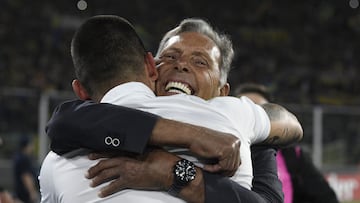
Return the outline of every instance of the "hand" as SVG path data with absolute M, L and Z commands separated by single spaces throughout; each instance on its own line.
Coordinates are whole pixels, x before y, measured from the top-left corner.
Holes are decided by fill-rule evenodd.
M 155 146 L 174 146 L 187 148 L 196 155 L 206 158 L 218 159 L 218 163 L 214 165 L 205 165 L 204 169 L 210 172 L 223 172 L 224 175 L 231 176 L 233 175 L 241 163 L 240 156 L 240 140 L 236 136 L 226 133 L 224 133 L 206 128 L 189 124 L 162 118 L 158 120 L 152 132 L 152 136 L 150 137 L 149 144 Z
M 189 148 L 193 153 L 197 154 L 206 158 L 218 158 L 218 163 L 214 165 L 205 165 L 204 170 L 211 172 L 222 172 L 222 174 L 229 176 L 233 176 L 241 163 L 240 154 L 240 147 L 241 143 L 239 139 L 235 136 L 231 134 L 215 131 L 204 128 L 201 136 L 194 136 Z
M 112 180 L 110 184 L 101 189 L 99 196 L 101 197 L 105 197 L 114 193 L 128 188 L 146 190 L 167 190 L 170 186 L 173 180 L 172 169 L 176 162 L 180 158 L 163 150 L 157 149 L 139 157 L 135 157 L 123 156 L 102 160 L 94 166 L 89 169 L 88 172 L 87 178 L 92 179 L 92 187 L 95 187 L 105 182 Z M 88 157 L 91 159 L 96 159 L 104 156 L 103 155 L 93 154 Z

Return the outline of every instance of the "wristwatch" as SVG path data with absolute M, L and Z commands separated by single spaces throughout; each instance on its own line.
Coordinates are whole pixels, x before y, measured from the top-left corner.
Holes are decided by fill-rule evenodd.
M 177 197 L 182 189 L 193 180 L 195 179 L 196 174 L 196 170 L 195 166 L 192 162 L 185 159 L 181 159 L 175 164 L 173 174 L 174 172 L 174 181 L 168 191 L 169 194 Z

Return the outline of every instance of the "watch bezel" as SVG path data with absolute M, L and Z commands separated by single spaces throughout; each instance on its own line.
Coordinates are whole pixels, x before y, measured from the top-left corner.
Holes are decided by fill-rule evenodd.
M 195 179 L 196 175 L 196 168 L 194 164 L 192 162 L 185 159 L 180 159 L 182 160 L 177 161 L 175 165 L 173 170 L 174 178 L 173 184 L 170 187 L 168 191 L 169 194 L 177 197 L 182 189 L 190 182 Z
M 196 173 L 196 169 L 194 163 L 185 159 L 180 159 L 176 164 L 174 168 L 174 174 L 177 180 L 181 183 L 186 184 L 191 181 L 195 179 Z

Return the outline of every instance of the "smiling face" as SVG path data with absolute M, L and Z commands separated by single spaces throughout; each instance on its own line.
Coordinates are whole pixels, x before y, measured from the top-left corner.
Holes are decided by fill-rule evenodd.
M 189 94 L 198 96 L 204 99 L 209 99 L 221 95 L 219 62 L 220 58 L 220 51 L 213 41 L 204 35 L 194 32 L 184 32 L 169 39 L 166 44 L 163 50 L 160 52 L 157 64 L 159 75 L 156 85 L 157 94 L 158 96 L 171 95 L 179 93 Z

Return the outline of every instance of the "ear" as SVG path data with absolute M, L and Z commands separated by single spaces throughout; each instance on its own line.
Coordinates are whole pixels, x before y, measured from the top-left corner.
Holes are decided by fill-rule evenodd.
M 147 52 L 145 56 L 146 74 L 147 72 L 148 79 L 149 77 L 151 81 L 155 82 L 158 78 L 158 71 L 157 71 L 154 58 L 150 52 Z
M 83 87 L 81 83 L 78 79 L 74 79 L 72 82 L 72 87 L 74 92 L 77 96 L 79 99 L 83 100 L 87 100 L 91 99 L 85 88 Z
M 230 91 L 230 87 L 229 83 L 226 83 L 220 90 L 220 96 L 228 96 Z

